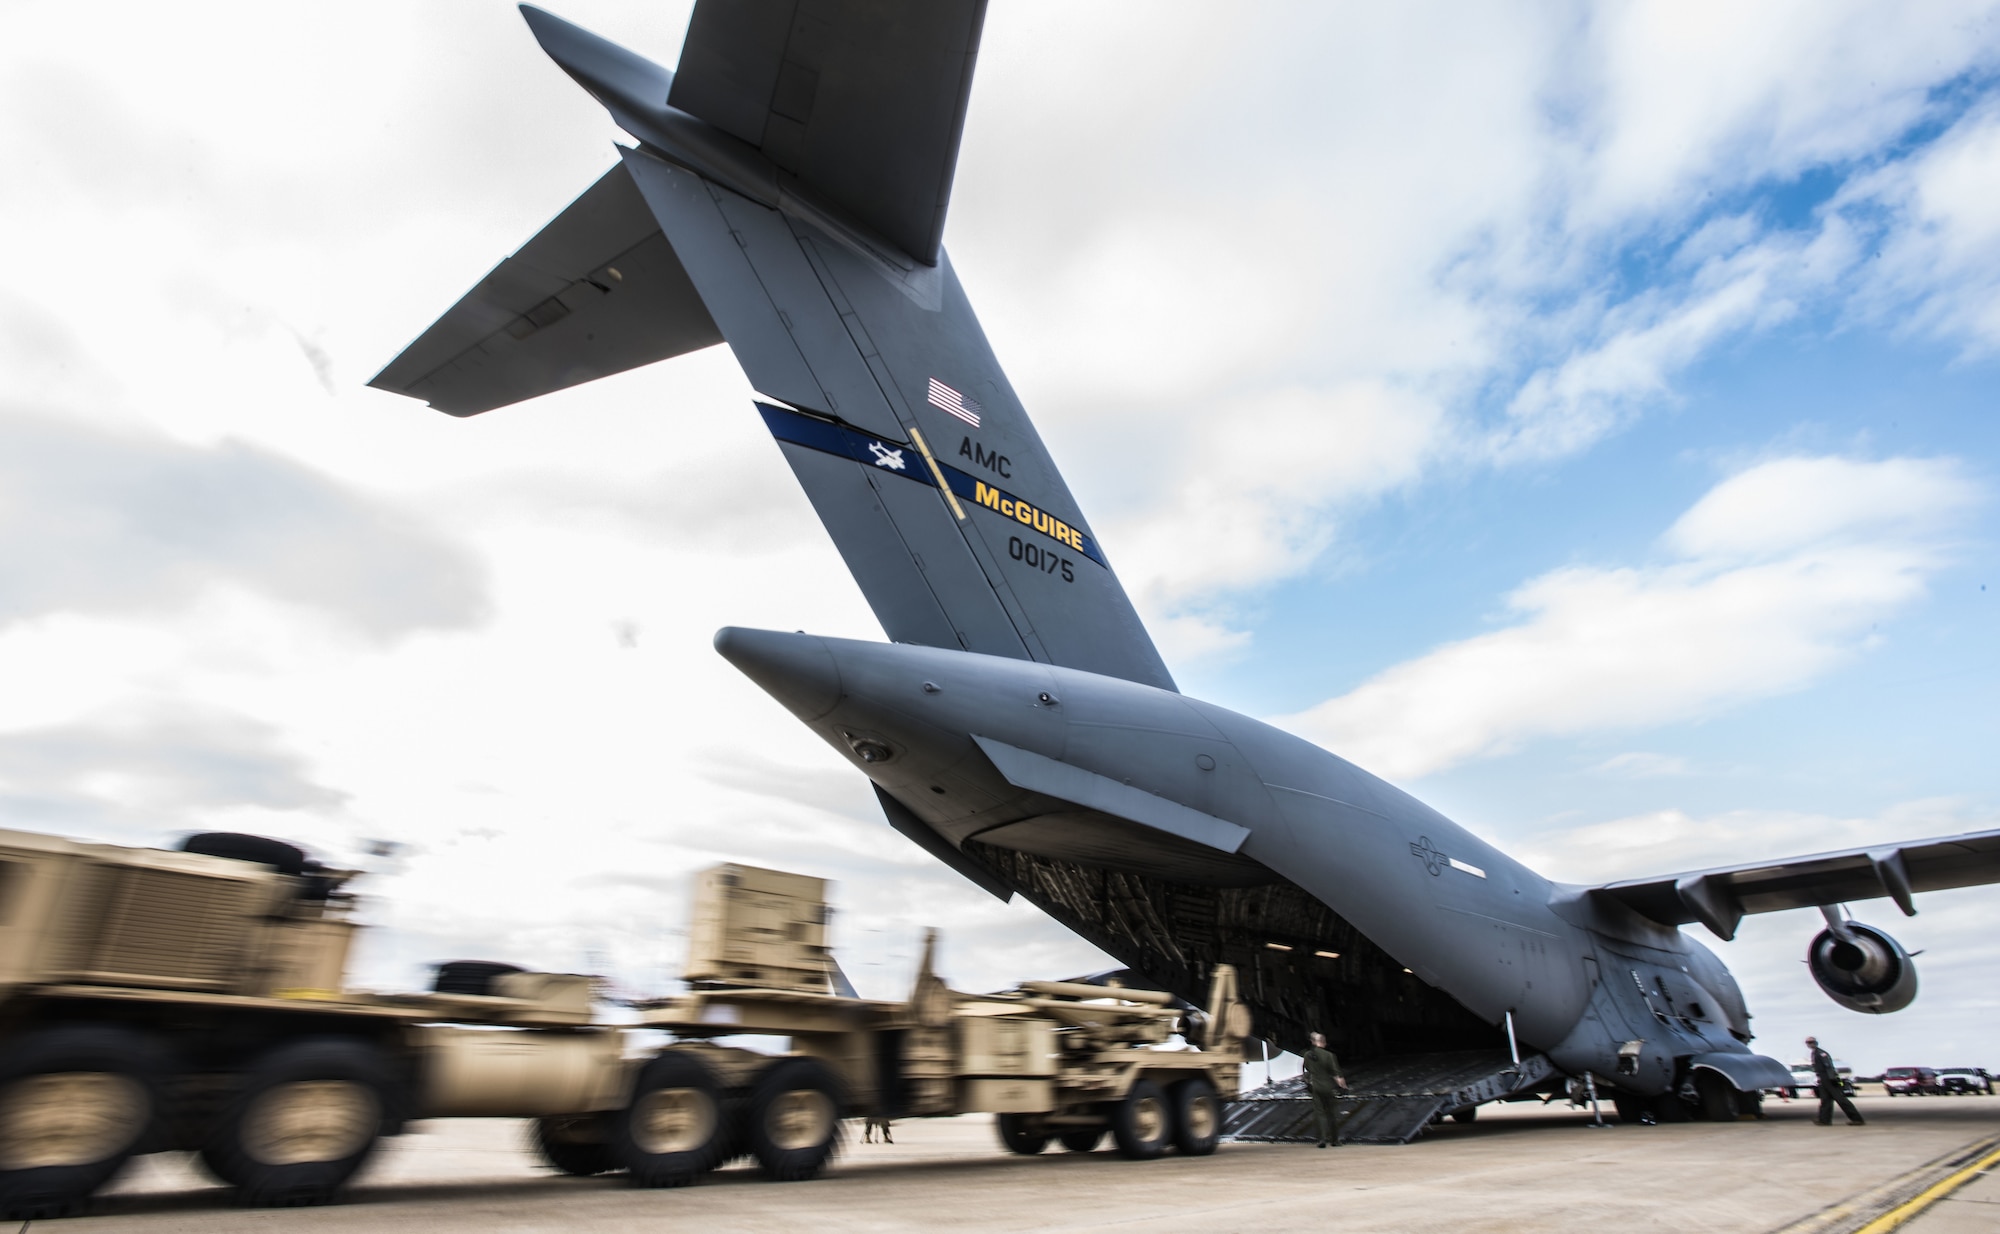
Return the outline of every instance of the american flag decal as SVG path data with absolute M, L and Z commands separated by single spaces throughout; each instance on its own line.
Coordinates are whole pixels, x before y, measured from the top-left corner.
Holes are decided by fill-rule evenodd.
M 928 396 L 929 403 L 976 428 L 980 426 L 980 413 L 983 409 L 977 402 L 933 377 L 929 379 Z

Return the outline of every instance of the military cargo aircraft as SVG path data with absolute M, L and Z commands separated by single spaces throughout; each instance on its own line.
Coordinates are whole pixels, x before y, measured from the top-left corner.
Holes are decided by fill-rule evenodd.
M 1585 886 L 1553 883 L 1381 779 L 1302 739 L 1180 692 L 989 345 L 941 242 L 985 8 L 983 0 L 698 0 L 674 71 L 530 6 L 522 10 L 540 46 L 636 140 L 607 173 L 392 361 L 371 383 L 464 417 L 724 342 L 761 395 L 756 407 L 891 641 L 876 643 L 734 628 L 718 633 L 716 648 L 870 779 L 889 824 L 982 889 L 1022 897 L 1152 981 L 1191 997 L 1218 962 L 1237 965 L 1261 1036 L 1295 1051 L 1320 1027 L 1349 1061 L 1392 1060 L 1417 1077 L 1490 1056 L 1487 1096 L 1592 1078 L 1630 1118 L 1735 1117 L 1760 1091 L 1792 1082 L 1786 1066 L 1752 1051 L 1748 1008 L 1728 969 L 1680 926 L 1697 922 L 1727 941 L 1745 914 L 1818 907 L 1826 920 L 1807 950 L 1812 977 L 1844 1008 L 1880 1014 L 1908 1006 L 1918 987 L 1911 956 L 1883 930 L 1849 919 L 1845 903 L 1885 897 L 1911 915 L 1917 893 L 2000 880 L 2000 831 Z

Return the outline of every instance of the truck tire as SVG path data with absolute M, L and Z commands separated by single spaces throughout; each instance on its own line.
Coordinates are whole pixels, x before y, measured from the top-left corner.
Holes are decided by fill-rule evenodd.
M 840 1133 L 843 1101 L 839 1083 L 830 1069 L 816 1059 L 800 1057 L 781 1060 L 765 1071 L 758 1081 L 747 1104 L 744 1133 L 747 1145 L 769 1179 L 776 1181 L 801 1181 L 817 1175 L 834 1153 Z
M 610 1142 L 604 1117 L 600 1115 L 544 1117 L 535 1120 L 530 1134 L 534 1149 L 546 1164 L 565 1174 L 581 1177 L 591 1177 L 619 1170 L 622 1166 Z
M 1215 1085 L 1204 1075 L 1178 1081 L 1169 1091 L 1172 1114 L 1172 1140 L 1176 1149 L 1186 1156 L 1203 1156 L 1213 1154 L 1219 1142 L 1222 1126 L 1222 1107 Z
M 996 1132 L 1003 1146 L 1010 1152 L 1020 1155 L 1037 1155 L 1044 1151 L 1051 1138 L 1047 1133 L 1036 1129 L 1025 1115 L 1003 1113 L 996 1115 Z M 1102 1132 L 1092 1132 L 1091 1148 L 1095 1148 L 1095 1137 Z M 1073 1151 L 1090 1151 L 1086 1148 Z M 1064 1145 L 1068 1146 L 1067 1137 Z
M 146 1144 L 162 1113 L 161 1081 L 166 1068 L 161 1050 L 147 1037 L 119 1027 L 82 1025 L 38 1030 L 0 1051 L 0 1220 L 25 1222 L 74 1214 Z
M 1141 1078 L 1134 1082 L 1124 1098 L 1112 1108 L 1111 1129 L 1119 1150 L 1127 1158 L 1137 1160 L 1153 1159 L 1163 1155 L 1172 1140 L 1173 1122 L 1172 1111 L 1166 1093 L 1152 1080 Z
M 1064 1149 L 1071 1152 L 1084 1153 L 1095 1151 L 1101 1143 L 1104 1133 L 1104 1127 L 1074 1129 L 1062 1132 L 1057 1138 Z
M 629 1105 L 608 1117 L 612 1158 L 628 1170 L 635 1185 L 654 1188 L 686 1185 L 721 1164 L 729 1154 L 730 1135 L 719 1083 L 708 1065 L 690 1054 L 667 1049 L 640 1069 Z
M 218 1178 L 236 1187 L 242 1203 L 270 1208 L 327 1204 L 374 1151 L 384 1130 L 395 1122 L 395 1085 L 380 1049 L 350 1037 L 306 1038 L 275 1047 L 253 1065 L 240 1092 L 229 1102 L 201 1150 L 202 1163 Z

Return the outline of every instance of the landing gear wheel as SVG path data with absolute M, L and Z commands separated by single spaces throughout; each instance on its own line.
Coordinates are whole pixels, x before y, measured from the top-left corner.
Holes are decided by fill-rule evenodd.
M 1453 1111 L 1449 1116 L 1454 1122 L 1463 1125 L 1470 1125 L 1477 1119 L 1478 1107 L 1472 1106 Z
M 1057 1139 L 1064 1149 L 1071 1152 L 1084 1153 L 1095 1151 L 1101 1142 L 1104 1134 L 1104 1128 L 1093 1128 L 1075 1129 L 1062 1132 Z
M 1172 1138 L 1175 1148 L 1185 1156 L 1202 1156 L 1215 1152 L 1221 1132 L 1222 1112 L 1220 1100 L 1212 1081 L 1198 1075 L 1173 1085 L 1169 1095 L 1172 1112 Z
M 237 1187 L 241 1201 L 254 1206 L 289 1207 L 326 1204 L 366 1161 L 391 1121 L 392 1079 L 382 1054 L 366 1042 L 345 1038 L 309 1038 L 276 1047 L 253 1065 L 239 1094 L 229 1103 L 200 1153 L 204 1164 L 217 1177 Z
M 843 1102 L 837 1079 L 825 1065 L 813 1059 L 801 1057 L 783 1060 L 770 1067 L 757 1083 L 748 1102 L 745 1132 L 748 1146 L 768 1178 L 777 1181 L 807 1180 L 821 1171 L 837 1147 Z
M 1654 1113 L 1653 1099 L 1621 1092 L 1612 1094 L 1611 1099 L 1619 1121 L 1629 1125 L 1652 1125 L 1658 1121 Z
M 1112 1109 L 1111 1127 L 1114 1138 L 1122 1155 L 1135 1160 L 1153 1159 L 1162 1155 L 1172 1140 L 1173 1118 L 1166 1094 L 1151 1080 L 1142 1078 L 1135 1081 L 1122 1101 Z
M 533 1124 L 530 1138 L 535 1150 L 545 1163 L 564 1174 L 581 1177 L 590 1177 L 618 1170 L 622 1166 L 610 1143 L 604 1115 L 540 1117 Z
M 1037 1155 L 1044 1151 L 1051 1138 L 1049 1134 L 1036 1128 L 1024 1115 L 1003 1113 L 996 1116 L 996 1131 L 1001 1142 L 1008 1151 L 1021 1155 Z M 1093 1129 L 1090 1133 L 1090 1148 L 1073 1149 L 1073 1151 L 1091 1151 L 1102 1131 Z M 1084 1133 L 1071 1132 L 1064 1135 L 1064 1147 L 1070 1147 L 1068 1137 Z
M 83 1026 L 40 1030 L 11 1046 L 0 1059 L 0 1220 L 25 1222 L 74 1214 L 113 1177 L 143 1143 L 161 1110 L 159 1080 L 164 1067 L 159 1051 L 143 1036 L 114 1027 Z
M 1704 1068 L 1694 1074 L 1698 1116 L 1702 1121 L 1721 1122 L 1734 1122 L 1737 1116 L 1737 1090 L 1722 1075 Z
M 725 1161 L 729 1137 L 719 1083 L 708 1066 L 690 1054 L 668 1050 L 648 1062 L 640 1071 L 629 1106 L 608 1116 L 611 1159 L 628 1169 L 635 1184 L 644 1187 L 684 1186 Z

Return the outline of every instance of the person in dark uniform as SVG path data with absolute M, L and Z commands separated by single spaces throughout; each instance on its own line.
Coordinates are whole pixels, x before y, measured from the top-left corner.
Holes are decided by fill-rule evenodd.
M 1310 1035 L 1312 1047 L 1304 1056 L 1304 1075 L 1313 1106 L 1314 1117 L 1319 1140 L 1316 1147 L 1337 1146 L 1341 1118 L 1338 1106 L 1338 1092 L 1348 1088 L 1337 1057 L 1326 1047 L 1326 1038 L 1321 1032 L 1315 1032 Z
M 1810 1036 L 1804 1041 L 1808 1048 L 1810 1064 L 1814 1072 L 1819 1103 L 1816 1125 L 1831 1125 L 1833 1108 L 1837 1103 L 1850 1125 L 1865 1125 L 1865 1121 L 1845 1093 L 1843 1083 L 1830 1054 L 1819 1047 L 1816 1038 Z

